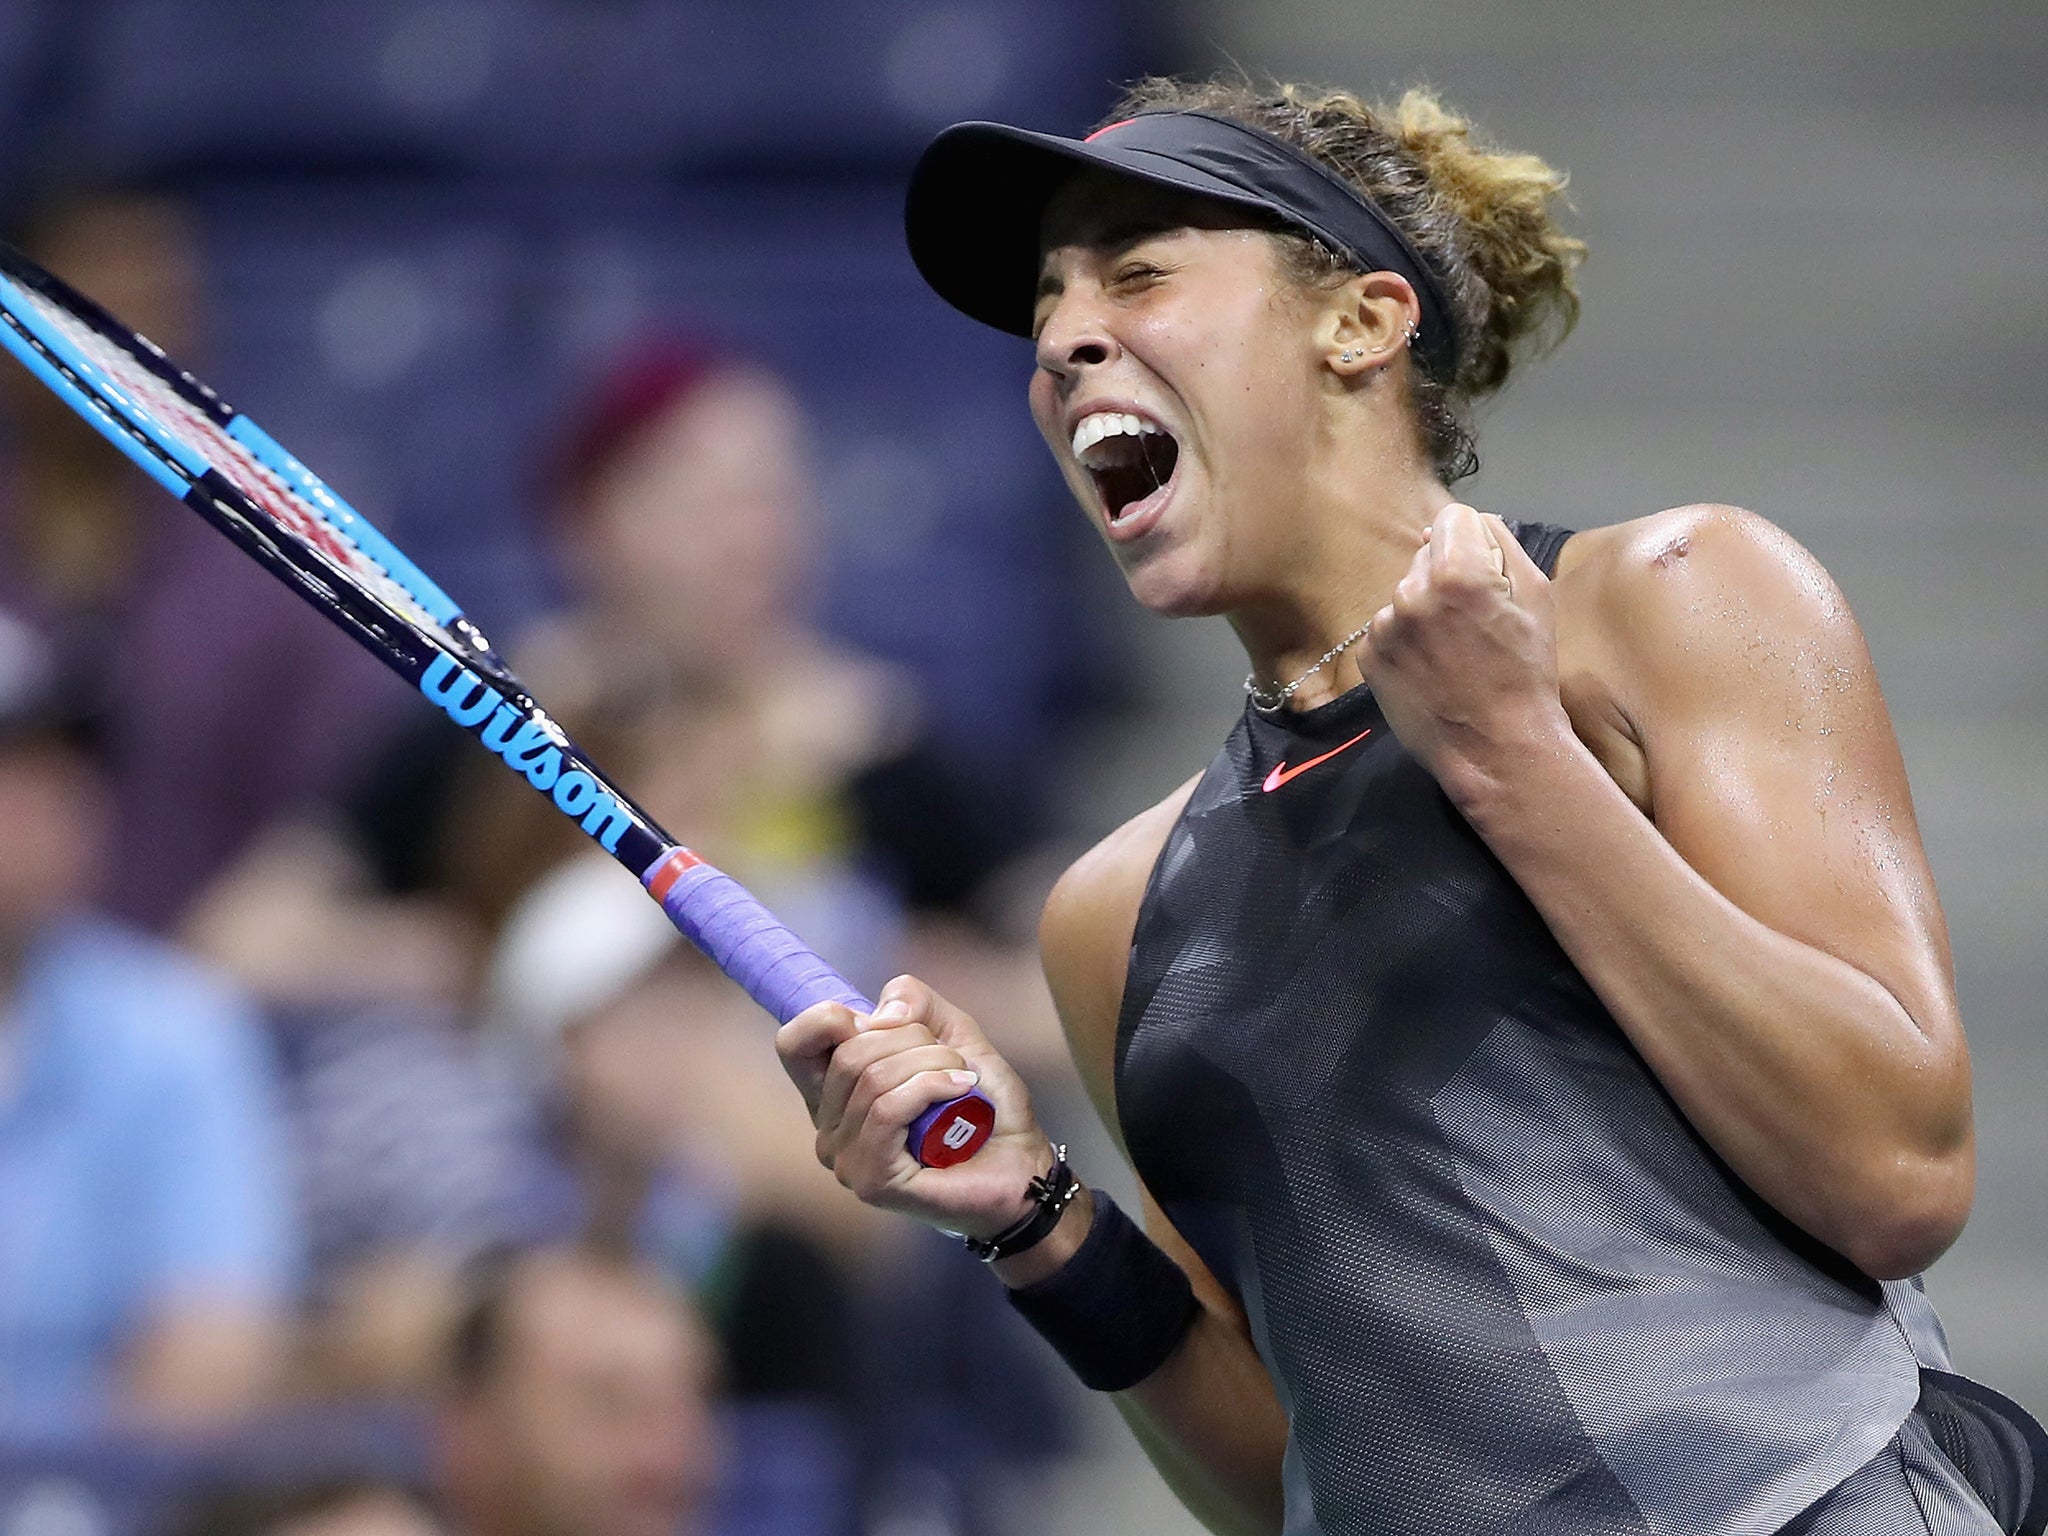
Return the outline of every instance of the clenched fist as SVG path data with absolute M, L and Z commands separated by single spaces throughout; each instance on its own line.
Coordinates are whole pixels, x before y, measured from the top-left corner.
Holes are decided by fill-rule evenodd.
M 1551 585 L 1499 518 L 1454 502 L 1440 513 L 1388 604 L 1375 615 L 1359 656 L 1360 670 L 1399 739 L 1456 796 L 1456 781 L 1468 771 L 1488 771 L 1507 754 L 1569 726 L 1560 700 Z

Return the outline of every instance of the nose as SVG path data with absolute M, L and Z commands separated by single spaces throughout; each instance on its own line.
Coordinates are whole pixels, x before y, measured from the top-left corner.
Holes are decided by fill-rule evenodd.
M 1086 294 L 1071 287 L 1056 300 L 1039 331 L 1036 344 L 1037 366 L 1063 381 L 1071 381 L 1086 367 L 1110 362 L 1118 355 L 1119 347 L 1099 305 L 1088 303 Z

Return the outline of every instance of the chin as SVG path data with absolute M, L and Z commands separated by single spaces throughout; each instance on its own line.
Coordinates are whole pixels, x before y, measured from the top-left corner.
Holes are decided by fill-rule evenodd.
M 1220 584 L 1210 572 L 1189 568 L 1189 563 L 1167 557 L 1124 567 L 1123 573 L 1133 598 L 1149 612 L 1168 618 L 1190 618 L 1211 616 L 1228 611 L 1229 604 Z

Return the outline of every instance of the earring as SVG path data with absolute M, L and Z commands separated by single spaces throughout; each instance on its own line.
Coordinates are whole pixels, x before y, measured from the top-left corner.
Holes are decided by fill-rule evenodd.
M 1349 364 L 1354 361 L 1357 355 L 1355 351 L 1348 349 L 1341 353 L 1340 358 L 1341 363 Z
M 1419 327 L 1411 318 L 1404 331 L 1403 338 L 1404 344 L 1412 347 L 1419 339 Z

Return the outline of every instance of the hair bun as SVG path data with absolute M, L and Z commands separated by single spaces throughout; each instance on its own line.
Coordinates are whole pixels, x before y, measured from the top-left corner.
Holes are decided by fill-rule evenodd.
M 1396 141 L 1419 164 L 1431 188 L 1455 216 L 1463 256 L 1484 295 L 1475 294 L 1478 325 L 1466 339 L 1455 383 L 1469 398 L 1499 389 L 1517 360 L 1542 354 L 1560 342 L 1575 325 L 1580 307 L 1574 274 L 1587 253 L 1584 242 L 1564 232 L 1557 219 L 1569 178 L 1537 156 L 1498 150 L 1478 140 L 1473 125 L 1424 89 L 1410 89 L 1383 118 Z

